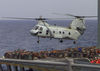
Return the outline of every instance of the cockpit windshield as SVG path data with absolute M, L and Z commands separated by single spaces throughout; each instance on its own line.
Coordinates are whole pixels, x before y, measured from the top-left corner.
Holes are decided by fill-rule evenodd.
M 36 26 L 32 29 L 35 30 L 36 30 L 40 27 L 38 26 Z

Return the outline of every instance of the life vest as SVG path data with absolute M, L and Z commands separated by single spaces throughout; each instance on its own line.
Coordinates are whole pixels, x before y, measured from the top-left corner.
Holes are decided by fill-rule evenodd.
M 94 60 L 94 63 L 98 62 L 96 61 L 98 60 Z
M 99 64 L 97 59 L 96 64 Z
M 80 48 L 79 46 L 78 51 L 80 51 L 81 53 L 82 49 L 81 46 Z
M 94 63 L 94 59 L 93 61 L 92 59 L 90 63 Z
M 98 59 L 96 63 L 99 64 L 100 64 L 100 59 Z

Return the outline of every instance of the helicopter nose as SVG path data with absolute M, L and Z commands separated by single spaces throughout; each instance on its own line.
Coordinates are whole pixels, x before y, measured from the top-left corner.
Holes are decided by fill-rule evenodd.
M 33 35 L 35 35 L 39 32 L 36 30 L 30 30 L 30 33 Z
M 85 29 L 87 28 L 83 28 L 83 31 L 87 30 Z
M 83 31 L 84 31 L 87 29 L 85 28 L 80 29 Z
M 31 29 L 30 31 L 31 35 L 33 32 Z
M 84 28 L 84 32 L 86 29 L 87 28 Z

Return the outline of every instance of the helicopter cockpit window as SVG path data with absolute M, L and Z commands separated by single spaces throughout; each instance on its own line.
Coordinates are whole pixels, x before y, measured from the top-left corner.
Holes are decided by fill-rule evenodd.
M 32 29 L 35 30 L 36 30 L 40 27 L 38 26 L 36 26 Z
M 40 30 L 43 30 L 42 26 L 41 28 L 40 26 Z

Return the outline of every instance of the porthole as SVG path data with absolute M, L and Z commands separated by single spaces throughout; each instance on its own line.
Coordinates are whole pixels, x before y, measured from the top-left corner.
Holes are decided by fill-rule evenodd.
M 63 34 L 65 33 L 64 31 Z
M 69 31 L 69 36 L 71 34 Z
M 39 33 L 41 34 L 43 32 L 40 31 Z
M 58 32 L 61 34 L 61 31 Z
M 55 31 L 52 32 L 55 33 Z

